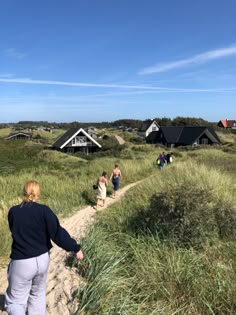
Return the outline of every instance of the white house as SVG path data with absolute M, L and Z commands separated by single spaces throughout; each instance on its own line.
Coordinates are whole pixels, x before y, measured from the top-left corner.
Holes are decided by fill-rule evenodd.
M 156 121 L 154 120 L 147 120 L 145 121 L 144 121 L 142 125 L 138 131 L 138 134 L 141 136 L 146 138 L 152 131 L 157 131 L 161 128 L 160 127 Z
M 90 153 L 97 151 L 101 146 L 91 135 L 82 128 L 71 128 L 53 144 L 53 148 L 60 151 L 69 153 L 82 152 L 87 154 Z

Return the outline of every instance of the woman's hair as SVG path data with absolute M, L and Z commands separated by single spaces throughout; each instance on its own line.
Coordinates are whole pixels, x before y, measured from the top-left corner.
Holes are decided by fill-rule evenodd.
M 117 164 L 115 164 L 115 168 L 118 168 L 119 165 Z
M 40 195 L 40 190 L 39 183 L 33 180 L 30 180 L 26 182 L 23 189 L 23 202 L 31 202 L 37 200 Z
M 107 174 L 107 172 L 103 171 L 102 176 L 104 176 L 104 178 Z

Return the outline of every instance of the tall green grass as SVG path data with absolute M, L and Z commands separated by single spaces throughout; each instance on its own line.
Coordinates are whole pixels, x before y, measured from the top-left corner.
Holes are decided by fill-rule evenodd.
M 236 206 L 234 178 L 214 168 L 197 164 L 188 158 L 186 162 L 178 163 L 167 168 L 162 172 L 156 173 L 150 178 L 128 192 L 125 198 L 99 215 L 97 222 L 82 242 L 82 246 L 85 253 L 85 261 L 78 266 L 84 280 L 84 285 L 78 290 L 79 314 L 136 314 L 141 315 L 158 314 L 162 315 L 179 314 L 234 314 L 236 310 L 236 289 L 235 285 L 236 277 L 236 241 L 234 235 L 227 236 L 217 233 L 208 236 L 200 246 L 186 246 L 177 242 L 167 235 L 164 239 L 157 226 L 155 231 L 152 223 L 159 216 L 160 208 L 152 208 L 152 198 L 166 192 L 167 202 L 171 192 L 175 194 L 175 188 L 184 185 L 185 189 L 191 191 L 192 187 L 204 189 L 212 196 L 205 205 L 212 211 L 208 214 L 213 218 L 218 212 L 216 205 L 220 202 L 229 210 L 232 219 L 236 219 Z M 201 195 L 187 194 L 183 190 L 182 197 L 186 199 L 184 204 L 186 217 L 196 223 L 193 228 L 200 229 L 204 224 L 200 216 L 204 213 L 196 210 L 201 208 Z M 195 217 L 188 216 L 189 207 L 195 207 Z M 225 226 L 233 224 L 225 220 Z M 219 222 L 214 220 L 215 228 Z M 199 207 L 194 205 L 193 198 Z M 181 198 L 181 192 L 176 195 Z M 234 228 L 236 224 L 233 220 Z
M 103 157 L 91 160 L 86 160 L 78 156 L 69 155 L 50 150 L 38 143 L 27 141 L 16 141 L 10 142 L 1 140 L 0 143 L 0 173 L 1 197 L 0 212 L 2 214 L 0 218 L 0 235 L 3 242 L 0 242 L 0 249 L 1 255 L 8 254 L 11 242 L 7 224 L 6 214 L 8 209 L 13 205 L 21 202 L 22 189 L 25 182 L 31 179 L 37 180 L 40 184 L 41 190 L 41 197 L 40 202 L 48 205 L 58 214 L 62 216 L 67 216 L 86 205 L 95 203 L 96 194 L 92 188 L 98 177 L 103 171 L 107 171 L 109 176 L 117 161 L 122 171 L 122 175 L 121 187 L 149 175 L 153 168 L 154 154 L 152 150 L 145 152 L 141 151 L 131 155 L 127 159 L 128 146 L 126 149 L 123 156 L 115 157 Z M 112 192 L 112 185 L 108 186 L 108 194 Z

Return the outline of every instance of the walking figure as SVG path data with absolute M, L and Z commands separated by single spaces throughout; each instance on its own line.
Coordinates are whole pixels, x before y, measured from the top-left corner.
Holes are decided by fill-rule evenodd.
M 35 314 L 46 315 L 45 291 L 47 274 L 49 262 L 49 252 L 52 247 L 51 240 L 64 250 L 74 252 L 78 260 L 83 260 L 83 253 L 79 245 L 60 224 L 58 218 L 48 206 L 41 204 L 37 202 L 40 195 L 40 188 L 38 182 L 31 180 L 25 183 L 23 191 L 23 200 L 21 204 L 12 207 L 9 211 L 8 216 L 8 220 L 13 242 L 12 241 L 11 260 L 8 269 L 8 287 L 5 296 L 5 307 L 8 314 L 13 315 L 25 315 L 27 310 L 27 315 L 37 315 Z
M 116 198 L 117 194 L 117 192 L 119 189 L 120 182 L 121 176 L 121 172 L 118 165 L 119 164 L 115 164 L 115 168 L 112 171 L 110 178 L 111 181 L 112 179 L 113 189 L 113 198 Z

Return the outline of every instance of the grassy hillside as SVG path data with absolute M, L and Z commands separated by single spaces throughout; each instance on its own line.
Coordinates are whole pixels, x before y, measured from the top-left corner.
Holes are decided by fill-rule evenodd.
M 158 314 L 162 315 L 179 314 L 236 314 L 235 295 L 236 271 L 235 267 L 236 259 L 236 189 L 234 176 L 236 171 L 236 156 L 217 149 L 204 149 L 186 153 L 182 153 L 185 161 L 176 159 L 174 164 L 162 171 L 154 172 L 153 176 L 128 192 L 126 198 L 100 214 L 95 226 L 91 229 L 82 243 L 85 254 L 85 261 L 79 264 L 78 268 L 84 279 L 84 286 L 78 291 L 79 307 L 78 314 L 134 314 L 143 315 Z M 232 159 L 230 173 L 227 166 Z
M 122 186 L 144 178 L 143 182 L 128 192 L 125 198 L 98 215 L 96 223 L 81 242 L 86 258 L 78 266 L 83 282 L 76 297 L 78 304 L 78 314 L 89 315 L 113 315 L 188 314 L 212 314 L 236 314 L 235 290 L 236 274 L 236 243 L 235 239 L 236 223 L 236 187 L 235 183 L 236 167 L 236 143 L 228 141 L 222 146 L 211 148 L 207 146 L 174 150 L 174 163 L 161 172 L 155 165 L 156 156 L 163 150 L 154 146 L 142 144 L 137 145 L 130 143 L 127 135 L 125 145 L 121 148 L 107 140 L 106 151 L 90 156 L 68 155 L 50 150 L 48 146 L 33 141 L 6 141 L 0 138 L 0 181 L 1 185 L 0 220 L 0 253 L 5 256 L 9 254 L 11 240 L 7 224 L 7 214 L 9 207 L 21 201 L 21 193 L 24 182 L 29 179 L 34 179 L 40 182 L 42 193 L 41 202 L 47 204 L 61 216 L 66 216 L 95 201 L 95 194 L 91 186 L 103 170 L 110 172 L 117 161 L 120 165 L 123 175 Z
M 131 182 L 136 181 L 149 175 L 152 170 L 156 154 L 151 147 L 140 147 L 138 152 L 133 151 L 131 147 L 127 146 L 121 151 L 117 152 L 118 156 L 114 155 L 94 158 L 91 160 L 84 159 L 77 155 L 69 155 L 50 150 L 39 143 L 30 141 L 12 141 L 0 140 L 0 170 L 1 196 L 0 211 L 1 215 L 0 220 L 0 238 L 4 241 L 0 243 L 0 250 L 1 254 L 8 254 L 10 246 L 10 235 L 8 229 L 6 217 L 9 207 L 21 201 L 21 194 L 23 186 L 26 180 L 33 179 L 37 180 L 40 184 L 41 188 L 41 198 L 40 202 L 47 204 L 58 214 L 62 216 L 66 216 L 88 204 L 94 204 L 96 198 L 92 186 L 103 171 L 107 171 L 109 176 L 116 162 L 118 162 L 122 171 L 123 177 L 121 185 L 125 185 Z M 107 193 L 111 193 L 112 187 L 110 186 Z

